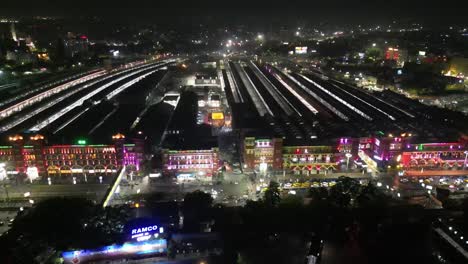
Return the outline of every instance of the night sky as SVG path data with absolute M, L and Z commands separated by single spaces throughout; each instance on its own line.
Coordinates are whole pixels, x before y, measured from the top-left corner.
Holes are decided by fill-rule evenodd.
M 94 15 L 102 17 L 108 17 L 120 20 L 146 20 L 169 19 L 173 17 L 199 17 L 210 16 L 225 19 L 238 20 L 247 17 L 261 20 L 296 19 L 304 19 L 312 21 L 319 21 L 325 19 L 345 23 L 356 23 L 387 20 L 415 18 L 424 22 L 445 24 L 450 23 L 463 23 L 467 13 L 467 4 L 460 0 L 454 0 L 446 2 L 429 0 L 323 0 L 285 0 L 281 1 L 271 0 L 217 0 L 167 0 L 163 1 L 155 0 L 75 0 L 71 1 L 67 0 L 58 1 L 54 0 L 41 1 L 37 0 L 23 0 L 19 1 L 3 1 L 0 15 L 48 15 L 65 16 Z

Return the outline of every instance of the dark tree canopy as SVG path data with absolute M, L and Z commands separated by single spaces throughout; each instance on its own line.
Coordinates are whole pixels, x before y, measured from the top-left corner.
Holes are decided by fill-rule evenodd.
M 279 184 L 277 182 L 273 181 L 271 181 L 264 195 L 264 201 L 266 205 L 274 207 L 278 205 L 281 199 L 280 196 L 279 188 Z

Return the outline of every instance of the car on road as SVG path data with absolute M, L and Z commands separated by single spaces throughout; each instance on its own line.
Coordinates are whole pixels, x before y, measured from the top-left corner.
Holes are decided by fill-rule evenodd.
M 2 221 L 0 221 L 0 226 L 3 226 L 5 223 Z
M 121 181 L 119 184 L 123 186 L 129 186 L 130 185 L 128 181 Z
M 294 182 L 292 186 L 295 188 L 300 188 L 301 187 L 301 183 L 296 182 L 295 184 Z

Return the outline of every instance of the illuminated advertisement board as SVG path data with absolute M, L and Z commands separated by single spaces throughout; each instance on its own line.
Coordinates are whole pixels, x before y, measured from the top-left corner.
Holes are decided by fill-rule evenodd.
M 214 112 L 212 113 L 211 114 L 212 120 L 223 120 L 224 118 L 224 114 L 221 112 Z
M 142 226 L 131 229 L 131 233 L 130 235 L 131 239 L 139 241 L 143 241 L 148 240 L 154 236 L 156 239 L 159 235 L 160 234 L 164 232 L 164 231 L 163 227 L 159 227 L 158 225 L 149 225 L 145 226 Z
M 191 181 L 196 179 L 195 175 L 192 173 L 181 173 L 176 176 L 178 181 Z
M 156 239 L 158 240 L 153 240 L 141 242 L 135 242 L 125 243 L 121 245 L 113 245 L 91 250 L 79 250 L 63 252 L 62 255 L 65 264 L 70 264 L 85 263 L 97 261 L 101 260 L 126 258 L 134 256 L 151 255 L 162 254 L 167 252 L 167 241 L 164 239 Z
M 307 53 L 307 49 L 309 49 L 305 46 L 301 47 L 295 47 L 295 54 L 305 54 Z

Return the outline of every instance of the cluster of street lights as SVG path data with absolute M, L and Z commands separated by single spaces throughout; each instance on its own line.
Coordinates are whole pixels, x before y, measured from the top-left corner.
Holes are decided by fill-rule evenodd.
M 393 193 L 394 193 L 396 192 L 396 194 L 398 198 L 401 198 L 401 194 L 402 193 L 398 192 L 395 191 L 398 191 L 392 187 L 391 187 L 388 185 L 386 185 L 385 188 Z M 376 185 L 377 187 L 381 187 L 384 185 L 380 182 L 377 182 Z
M 465 241 L 465 237 L 454 228 L 451 226 L 449 226 L 448 229 L 451 233 L 452 232 L 455 237 L 460 239 L 463 244 L 463 241 L 465 245 L 463 246 L 468 246 L 468 239 L 466 240 Z M 439 222 L 442 222 L 442 219 L 438 218 Z M 456 236 L 459 235 L 459 237 Z

